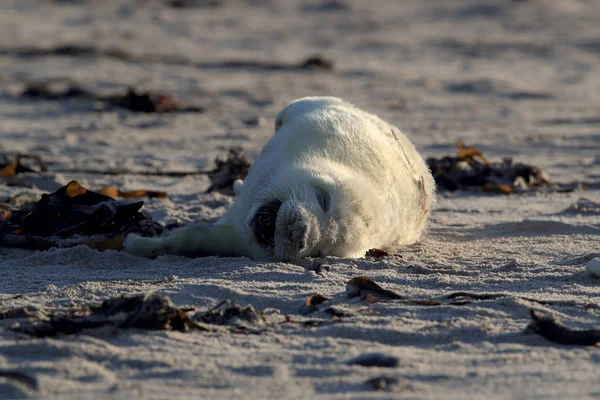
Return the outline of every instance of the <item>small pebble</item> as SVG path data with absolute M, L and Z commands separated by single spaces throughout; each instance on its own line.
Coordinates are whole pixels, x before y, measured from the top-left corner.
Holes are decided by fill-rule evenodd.
M 399 361 L 397 357 L 388 355 L 381 353 L 366 353 L 368 354 L 363 354 L 351 359 L 345 362 L 349 365 L 359 365 L 367 367 L 379 367 L 394 368 L 399 365 Z
M 587 264 L 586 266 L 588 271 L 591 275 L 595 277 L 600 278 L 600 258 L 595 258 L 597 259 L 590 260 Z
M 370 386 L 374 390 L 379 391 L 388 390 L 394 386 L 398 386 L 400 382 L 397 378 L 391 377 L 376 377 L 366 381 L 365 383 Z
M 266 125 L 267 124 L 267 120 L 263 117 L 249 117 L 243 121 L 246 126 L 251 127 L 261 127 Z

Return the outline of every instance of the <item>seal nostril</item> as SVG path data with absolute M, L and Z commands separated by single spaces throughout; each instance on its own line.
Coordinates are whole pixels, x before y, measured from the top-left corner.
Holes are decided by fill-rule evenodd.
M 251 229 L 258 244 L 266 248 L 274 248 L 274 239 L 276 227 L 277 215 L 282 203 L 280 200 L 274 200 L 261 206 L 255 214 L 250 224 Z
M 325 213 L 327 213 L 329 209 L 330 208 L 331 198 L 328 192 L 320 188 L 316 187 L 315 188 L 315 192 L 317 200 L 320 206 Z

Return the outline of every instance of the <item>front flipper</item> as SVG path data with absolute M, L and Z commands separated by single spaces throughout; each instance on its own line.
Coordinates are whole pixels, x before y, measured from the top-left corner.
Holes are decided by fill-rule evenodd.
M 235 196 L 239 196 L 242 190 L 242 189 L 244 182 L 242 179 L 238 179 L 234 181 L 233 188 L 234 194 Z
M 129 235 L 124 242 L 124 251 L 144 257 L 155 257 L 166 254 L 179 255 L 191 257 L 218 256 L 248 256 L 247 252 L 241 244 L 237 233 L 233 226 L 224 224 L 200 223 L 175 229 L 166 236 L 150 238 L 142 237 L 135 235 Z

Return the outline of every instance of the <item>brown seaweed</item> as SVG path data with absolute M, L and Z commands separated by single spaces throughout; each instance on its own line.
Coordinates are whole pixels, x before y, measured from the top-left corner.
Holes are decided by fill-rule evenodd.
M 281 322 L 292 322 L 287 319 L 283 319 L 277 310 L 271 310 L 274 312 L 259 312 L 251 305 L 241 306 L 229 300 L 224 300 L 211 309 L 203 313 L 196 313 L 193 317 L 194 321 L 203 325 L 218 325 L 228 327 L 231 332 L 238 333 L 249 333 L 258 334 L 263 332 L 271 325 Z
M 350 279 L 346 286 L 346 293 L 349 298 L 359 297 L 362 299 L 368 299 L 372 297 L 383 300 L 401 300 L 406 298 L 398 294 L 393 291 L 383 288 L 372 280 L 363 276 Z
M 107 106 L 111 106 L 125 109 L 133 112 L 152 113 L 193 112 L 203 112 L 204 108 L 193 106 L 184 106 L 180 104 L 168 94 L 162 92 L 150 91 L 140 91 L 134 88 L 129 88 L 123 93 L 117 93 L 106 95 L 96 93 L 90 89 L 85 88 L 69 79 L 57 78 L 41 81 L 27 83 L 21 93 L 21 97 L 49 100 L 60 100 L 77 98 L 91 100 Z
M 0 245 L 43 250 L 52 247 L 69 247 L 80 244 L 88 244 L 94 248 L 118 248 L 125 234 L 134 233 L 144 236 L 157 236 L 163 233 L 163 226 L 152 220 L 150 216 L 140 211 L 144 201 L 118 201 L 108 196 L 88 190 L 75 181 L 71 181 L 69 184 L 50 194 L 43 194 L 41 199 L 29 210 L 9 209 L 3 212 L 0 222 Z M 76 240 L 65 240 L 74 236 Z
M 163 191 L 141 190 L 122 191 L 113 186 L 107 186 L 100 189 L 98 193 L 105 195 L 114 199 L 118 198 L 129 199 L 134 199 L 142 197 L 153 198 L 159 198 L 164 199 L 168 197 L 167 193 Z
M 299 311 L 300 315 L 307 315 L 319 310 L 317 306 L 331 300 L 331 299 L 322 295 L 318 293 L 314 293 L 314 294 L 306 298 L 305 303 L 301 307 Z
M 379 249 L 377 249 L 373 248 L 373 249 L 366 250 L 365 257 L 378 258 L 387 257 L 391 254 L 389 252 Z
M 55 171 L 65 174 L 104 175 L 108 175 L 112 176 L 121 175 L 158 176 L 175 177 L 181 177 L 201 175 L 207 175 L 211 182 L 207 192 L 217 191 L 229 195 L 233 195 L 233 184 L 236 180 L 245 178 L 251 166 L 243 149 L 239 147 L 229 148 L 226 159 L 224 159 L 219 156 L 215 157 L 215 166 L 212 170 L 206 171 L 169 171 L 161 170 L 139 171 L 127 169 L 112 169 L 108 170 L 86 169 L 61 169 Z M 117 188 L 107 187 L 105 195 L 119 197 L 119 192 Z M 167 193 L 159 192 L 145 191 L 147 197 L 154 197 L 163 198 Z
M 474 148 L 465 146 L 462 142 L 457 142 L 457 155 L 438 158 L 431 157 L 427 159 L 427 164 L 433 175 L 438 189 L 450 191 L 461 190 L 475 190 L 495 194 L 503 194 L 520 193 L 544 189 L 557 192 L 564 192 L 573 191 L 579 188 L 586 189 L 583 185 L 577 183 L 561 184 L 551 182 L 547 174 L 541 168 L 523 163 L 514 163 L 511 158 L 506 158 L 500 162 L 490 162 L 483 156 L 482 152 Z
M 5 154 L 3 156 L 4 160 L 0 164 L 0 176 L 5 177 L 12 177 L 18 174 L 27 173 L 34 173 L 47 172 L 48 170 L 46 165 L 40 157 L 36 155 L 24 154 L 11 155 Z M 37 168 L 33 168 L 33 166 L 27 163 L 24 163 L 24 160 L 32 160 L 37 166 Z
M 437 300 L 429 299 L 422 299 L 408 298 L 388 289 L 385 289 L 372 280 L 363 276 L 350 279 L 346 286 L 346 293 L 349 298 L 353 298 L 357 297 L 370 303 L 375 303 L 383 301 L 396 301 L 423 306 L 440 306 L 445 304 Z
M 184 310 L 174 305 L 168 297 L 152 293 L 130 296 L 123 296 L 106 300 L 99 306 L 92 306 L 71 315 L 54 316 L 48 321 L 34 321 L 30 323 L 19 323 L 11 328 L 16 331 L 39 337 L 50 337 L 62 334 L 68 335 L 75 334 L 87 329 L 95 329 L 109 326 L 124 329 L 168 330 L 185 331 L 192 329 L 205 330 L 190 318 Z
M 530 314 L 533 320 L 528 326 L 527 329 L 532 332 L 537 333 L 549 341 L 565 345 L 594 346 L 600 343 L 600 329 L 577 330 L 564 326 L 554 319 L 551 315 L 539 312 L 534 310 L 530 310 Z
M 207 193 L 215 191 L 226 194 L 233 195 L 233 185 L 236 180 L 245 178 L 251 166 L 242 148 L 231 148 L 228 152 L 227 158 L 224 160 L 218 157 L 215 160 L 215 168 L 207 174 L 211 182 L 211 186 L 207 189 Z
M 19 234 L 27 234 L 37 236 L 48 236 L 69 237 L 77 234 L 82 235 L 104 234 L 111 233 L 122 233 L 132 224 L 148 217 L 138 211 L 144 206 L 142 201 L 127 202 L 114 200 L 110 197 L 88 190 L 75 181 L 71 181 L 70 183 L 51 194 L 43 194 L 41 199 L 34 205 L 32 211 L 20 219 L 14 222 L 11 217 L 6 222 L 6 226 L 1 226 L 0 232 Z M 156 227 L 160 231 L 158 223 Z
M 450 304 L 456 305 L 469 304 L 469 302 L 464 299 L 485 300 L 494 300 L 502 298 L 513 298 L 536 303 L 543 305 L 555 305 L 572 306 L 595 309 L 599 309 L 600 307 L 598 304 L 586 302 L 581 302 L 565 300 L 545 300 L 522 296 L 516 296 L 509 293 L 484 293 L 462 292 L 456 292 L 445 296 L 447 299 L 459 299 Z
M 0 370 L 0 378 L 4 378 L 16 381 L 21 383 L 25 385 L 34 390 L 38 390 L 38 383 L 36 379 L 20 371 Z
M 101 58 L 115 59 L 124 62 L 146 64 L 157 64 L 195 67 L 201 69 L 236 69 L 253 71 L 294 72 L 305 70 L 316 70 L 328 72 L 334 70 L 334 62 L 321 55 L 311 55 L 297 62 L 287 62 L 274 60 L 252 59 L 226 59 L 211 61 L 199 62 L 176 55 L 154 54 L 136 54 L 128 52 L 120 48 L 103 48 L 92 45 L 73 43 L 66 43 L 51 47 L 37 47 L 33 46 L 21 47 L 10 47 L 0 48 L 0 56 L 11 56 L 29 59 L 33 58 L 54 57 Z M 177 3 L 182 5 L 187 2 L 178 1 Z

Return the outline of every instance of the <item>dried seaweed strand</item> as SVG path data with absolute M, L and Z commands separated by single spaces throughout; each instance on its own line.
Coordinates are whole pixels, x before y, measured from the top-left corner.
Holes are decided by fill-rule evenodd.
M 543 300 L 527 297 L 514 295 L 506 293 L 483 293 L 461 292 L 454 292 L 445 297 L 449 299 L 464 298 L 469 298 L 477 300 L 493 300 L 501 298 L 514 298 L 537 303 L 543 305 L 554 305 L 573 306 L 577 306 L 596 309 L 600 308 L 600 305 L 593 303 L 586 303 L 574 301 L 556 300 Z
M 176 65 L 181 66 L 189 66 L 204 69 L 240 69 L 266 71 L 294 71 L 306 69 L 330 71 L 335 67 L 333 62 L 319 55 L 310 56 L 296 63 L 289 63 L 274 61 L 243 59 L 219 60 L 219 61 L 199 63 L 179 56 L 150 54 L 134 54 L 118 48 L 109 48 L 105 49 L 90 45 L 80 44 L 64 44 L 51 47 L 10 47 L 0 48 L 0 56 L 12 56 L 26 58 L 55 57 L 82 57 L 95 58 L 104 57 L 132 63 Z
M 38 390 L 38 384 L 36 379 L 29 376 L 21 372 L 17 371 L 12 371 L 0 370 L 0 376 L 5 378 L 14 380 L 24 384 L 28 386 L 34 390 Z
M 600 343 L 600 330 L 596 329 L 582 330 L 574 330 L 563 325 L 558 322 L 550 315 L 533 310 L 530 310 L 530 314 L 533 320 L 528 326 L 528 330 L 538 334 L 550 341 L 561 344 L 568 345 L 594 346 Z

